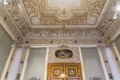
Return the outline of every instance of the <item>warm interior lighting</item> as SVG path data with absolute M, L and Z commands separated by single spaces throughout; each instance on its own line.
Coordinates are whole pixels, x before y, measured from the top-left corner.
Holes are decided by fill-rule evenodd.
M 120 15 L 120 1 L 117 1 L 116 5 L 115 6 L 115 12 L 113 16 L 113 19 L 118 19 L 118 18 Z
M 118 17 L 118 16 L 117 12 L 116 12 L 113 17 L 113 19 L 117 19 Z
M 116 11 L 120 12 L 120 5 L 116 7 Z
M 66 76 L 63 72 L 61 75 L 60 73 L 60 78 L 65 78 Z
M 8 5 L 8 0 L 0 0 L 1 3 L 5 5 Z

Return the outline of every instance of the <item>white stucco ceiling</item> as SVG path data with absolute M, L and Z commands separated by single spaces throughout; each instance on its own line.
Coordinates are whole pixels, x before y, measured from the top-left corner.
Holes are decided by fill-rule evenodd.
M 118 30 L 120 22 L 119 21 L 119 12 L 120 14 L 119 8 L 119 4 L 120 4 L 119 0 L 10 0 L 10 1 L 7 6 L 0 3 L 0 21 L 5 27 L 6 25 L 6 29 L 9 28 L 8 31 L 15 36 L 17 36 L 17 39 L 20 40 L 26 40 L 34 42 L 40 42 L 40 39 L 42 39 L 41 41 L 45 39 L 52 43 L 52 39 L 56 39 L 55 43 L 62 41 L 61 39 L 69 38 L 70 39 L 77 39 L 78 41 L 75 40 L 70 42 L 78 42 L 82 43 L 82 40 L 86 42 L 92 43 L 92 41 L 95 42 L 95 43 L 98 42 L 102 43 L 101 42 L 105 37 L 105 40 L 109 40 L 110 37 Z M 37 39 L 39 41 L 33 41 Z M 95 41 L 95 40 L 99 40 L 96 42 Z

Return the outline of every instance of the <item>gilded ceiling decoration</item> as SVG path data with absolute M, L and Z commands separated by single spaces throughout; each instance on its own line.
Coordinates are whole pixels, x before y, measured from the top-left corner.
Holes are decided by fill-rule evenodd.
M 95 25 L 97 22 L 104 7 L 106 2 L 106 0 L 74 0 L 76 1 L 70 0 L 23 0 L 24 6 L 26 10 L 27 14 L 28 17 L 32 26 L 39 25 L 58 25 L 63 24 L 64 21 L 66 25 Z
M 28 45 L 33 44 L 76 44 L 76 43 L 80 44 L 84 43 L 89 44 L 95 43 L 97 44 L 102 43 L 102 44 L 107 41 L 114 35 L 116 31 L 120 30 L 120 21 L 119 17 L 116 19 L 112 18 L 116 13 L 114 9 L 117 3 L 118 6 L 119 0 L 12 0 L 7 4 L 9 5 L 4 5 L 0 3 L 0 21 L 8 31 L 11 35 L 13 35 L 15 39 L 13 39 Z

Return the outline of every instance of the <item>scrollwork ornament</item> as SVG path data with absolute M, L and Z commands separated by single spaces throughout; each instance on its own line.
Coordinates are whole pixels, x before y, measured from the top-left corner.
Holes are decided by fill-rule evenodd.
M 24 5 L 30 20 L 32 24 L 32 25 L 36 25 L 36 22 L 34 23 L 32 20 L 33 15 L 35 17 L 40 17 L 38 21 L 39 21 L 41 22 L 37 23 L 37 25 L 60 25 L 62 22 L 62 20 L 66 20 L 68 26 L 69 25 L 95 25 L 98 19 L 99 18 L 102 11 L 105 5 L 106 1 L 107 0 L 102 0 L 90 1 L 90 2 L 85 0 L 82 4 L 88 5 L 85 7 L 84 5 L 84 7 L 86 11 L 87 12 L 83 12 L 85 11 L 80 9 L 82 8 L 78 9 L 80 8 L 70 9 L 64 9 L 61 11 L 58 10 L 60 9 L 53 9 L 47 5 L 47 1 L 45 0 L 39 1 L 33 0 L 29 1 L 27 0 L 23 0 Z M 83 11 L 82 13 L 79 12 L 80 10 Z M 90 20 L 93 20 L 93 22 L 90 22 Z M 47 17 L 48 16 L 50 17 Z

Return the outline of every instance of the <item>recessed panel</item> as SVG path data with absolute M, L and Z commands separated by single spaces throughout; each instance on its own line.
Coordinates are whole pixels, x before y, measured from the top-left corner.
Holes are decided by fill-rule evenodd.
M 82 80 L 82 73 L 81 64 L 79 63 L 48 63 L 47 78 L 47 80 Z
M 59 8 L 60 10 L 65 9 L 76 8 L 81 6 L 81 2 L 84 0 L 46 0 L 48 7 L 55 8 Z

